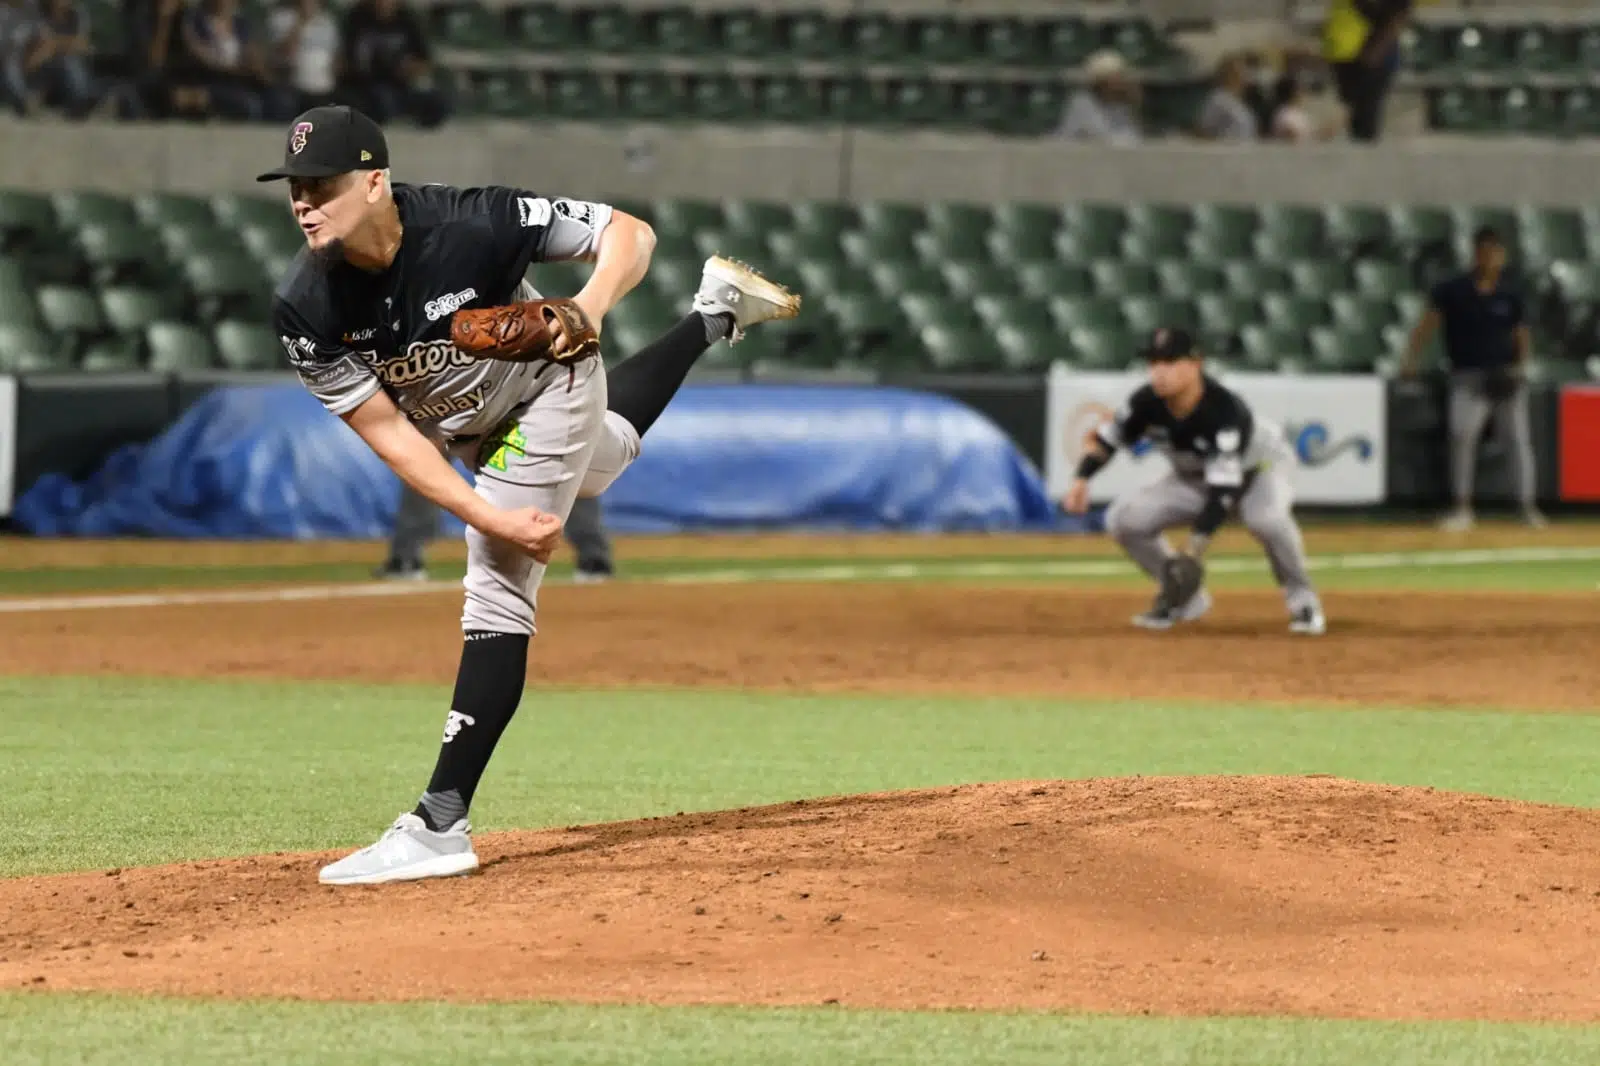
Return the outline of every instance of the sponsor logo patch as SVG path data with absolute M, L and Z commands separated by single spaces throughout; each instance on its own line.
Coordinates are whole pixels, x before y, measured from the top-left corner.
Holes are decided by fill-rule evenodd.
M 424 312 L 429 321 L 435 321 L 453 313 L 464 305 L 477 298 L 477 293 L 472 287 L 462 291 L 435 298 L 427 302 L 424 307 Z
M 533 197 L 518 197 L 517 201 L 521 228 L 530 228 L 547 225 L 551 215 L 551 203 L 548 199 Z

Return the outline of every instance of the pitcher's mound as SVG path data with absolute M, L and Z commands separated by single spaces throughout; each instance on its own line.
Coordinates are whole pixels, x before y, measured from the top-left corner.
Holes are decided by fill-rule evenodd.
M 562 830 L 484 835 L 478 843 L 487 870 L 469 879 L 371 888 L 323 888 L 314 869 L 331 856 L 292 855 L 0 882 L 0 980 L 4 985 L 348 999 L 489 999 L 1060 1008 L 1137 1012 L 1600 1020 L 1600 813 L 1324 778 L 1153 778 L 989 785 L 852 797 Z

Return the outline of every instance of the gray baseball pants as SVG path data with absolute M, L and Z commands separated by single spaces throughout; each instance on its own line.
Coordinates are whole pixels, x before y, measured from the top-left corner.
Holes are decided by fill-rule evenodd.
M 1204 509 L 1207 493 L 1205 483 L 1170 472 L 1157 481 L 1115 500 L 1105 513 L 1106 530 L 1140 568 L 1159 583 L 1162 565 L 1174 552 L 1164 533 L 1167 529 L 1193 523 Z M 1262 545 L 1290 612 L 1319 601 L 1309 576 L 1302 533 L 1293 514 L 1293 489 L 1282 470 L 1270 467 L 1259 473 L 1237 504 L 1238 517 Z
M 1483 391 L 1486 373 L 1477 369 L 1452 372 L 1449 395 L 1449 414 L 1452 487 L 1457 506 L 1471 506 L 1479 443 L 1489 418 L 1495 415 L 1498 435 L 1512 465 L 1512 479 L 1518 502 L 1526 509 L 1535 504 L 1537 486 L 1526 382 L 1521 383 L 1511 397 L 1498 401 L 1488 398 Z
M 553 365 L 541 372 L 524 404 L 499 430 L 478 440 L 457 441 L 450 452 L 474 471 L 477 493 L 501 510 L 534 507 L 567 520 L 577 498 L 600 496 L 640 453 L 640 438 L 631 424 L 607 409 L 606 369 L 599 358 L 570 369 Z M 516 547 L 467 528 L 468 559 L 462 631 L 535 634 L 536 595 L 546 569 Z
M 389 559 L 420 565 L 423 561 L 427 545 L 438 535 L 439 508 L 424 496 L 403 484 L 389 551 Z M 576 553 L 576 564 L 579 570 L 609 572 L 614 568 L 612 547 L 603 523 L 601 498 L 581 496 L 574 502 L 562 532 Z

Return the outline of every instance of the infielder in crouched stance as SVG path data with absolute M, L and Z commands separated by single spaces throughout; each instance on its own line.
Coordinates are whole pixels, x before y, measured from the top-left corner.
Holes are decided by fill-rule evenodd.
M 687 315 L 658 340 L 607 372 L 598 355 L 602 317 L 645 276 L 655 239 L 647 224 L 605 204 L 545 196 L 512 188 L 390 185 L 385 137 L 372 120 L 348 107 L 319 107 L 300 115 L 289 131 L 283 164 L 259 180 L 288 179 L 292 211 L 307 241 L 274 295 L 273 324 L 305 386 L 346 423 L 413 489 L 466 522 L 468 546 L 462 654 L 437 764 L 416 808 L 400 816 L 378 842 L 322 869 L 324 884 L 360 884 L 459 875 L 477 868 L 467 816 L 478 783 L 522 696 L 539 583 L 575 498 L 601 494 L 638 455 L 642 437 L 665 408 L 700 354 L 719 339 L 739 340 L 752 324 L 796 315 L 800 299 L 740 264 L 712 257 Z M 523 278 L 531 263 L 578 259 L 595 264 L 586 286 L 571 300 L 542 301 Z M 476 488 L 456 473 L 447 457 L 460 458 L 475 474 Z
M 1159 328 L 1143 353 L 1149 364 L 1150 382 L 1133 393 L 1113 418 L 1093 431 L 1063 506 L 1071 513 L 1084 513 L 1089 505 L 1089 480 L 1110 461 L 1117 449 L 1148 438 L 1168 457 L 1173 469 L 1156 482 L 1113 502 L 1106 514 L 1106 527 L 1134 562 L 1161 585 L 1151 608 L 1132 620 L 1143 628 L 1161 630 L 1202 617 L 1211 607 L 1211 594 L 1205 589 L 1203 555 L 1212 536 L 1229 515 L 1236 512 L 1266 551 L 1275 578 L 1283 590 L 1294 634 L 1321 635 L 1327 627 L 1322 606 L 1307 572 L 1302 534 L 1292 514 L 1292 488 L 1284 471 L 1274 463 L 1293 460 L 1280 428 L 1255 416 L 1242 398 L 1204 372 L 1202 357 L 1187 332 Z M 1185 549 L 1175 553 L 1164 531 L 1180 524 L 1192 525 Z

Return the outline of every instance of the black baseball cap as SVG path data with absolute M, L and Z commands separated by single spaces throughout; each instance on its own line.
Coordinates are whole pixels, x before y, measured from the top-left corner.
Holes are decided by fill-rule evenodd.
M 1153 331 L 1147 344 L 1142 351 L 1142 358 L 1151 361 L 1169 361 L 1192 357 L 1198 355 L 1195 342 L 1190 333 L 1182 329 L 1162 327 Z
M 352 107 L 339 105 L 315 107 L 301 114 L 291 123 L 286 143 L 283 166 L 258 176 L 257 181 L 262 182 L 291 178 L 324 178 L 358 170 L 379 170 L 389 167 L 388 149 L 383 132 L 372 119 Z

